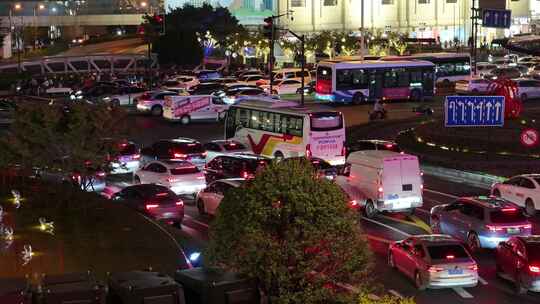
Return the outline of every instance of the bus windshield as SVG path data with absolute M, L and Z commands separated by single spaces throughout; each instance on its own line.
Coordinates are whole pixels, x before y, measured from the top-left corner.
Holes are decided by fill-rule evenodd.
M 335 112 L 320 112 L 318 113 L 314 113 L 310 114 L 310 122 L 312 131 L 327 131 L 338 130 L 343 128 L 343 121 L 342 114 Z

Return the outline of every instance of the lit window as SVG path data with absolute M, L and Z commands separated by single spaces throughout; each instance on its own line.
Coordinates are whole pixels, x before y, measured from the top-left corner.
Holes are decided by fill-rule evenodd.
M 394 4 L 394 0 L 382 0 L 382 5 L 392 5 Z
M 446 3 L 449 4 L 456 4 L 457 2 L 457 0 L 446 0 Z
M 430 0 L 418 0 L 418 3 L 421 4 L 429 4 L 430 2 Z
M 291 0 L 291 7 L 305 7 L 305 0 Z
M 323 5 L 326 6 L 337 6 L 338 2 L 337 0 L 324 0 L 324 1 Z

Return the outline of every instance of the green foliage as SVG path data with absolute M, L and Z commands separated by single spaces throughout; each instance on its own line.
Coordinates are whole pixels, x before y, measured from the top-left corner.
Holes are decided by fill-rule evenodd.
M 72 103 L 65 107 L 61 105 L 38 102 L 20 102 L 15 113 L 15 122 L 11 125 L 8 136 L 0 138 L 0 159 L 1 165 L 18 164 L 26 168 L 38 167 L 43 168 L 47 167 L 54 168 L 68 172 L 78 171 L 84 173 L 86 168 L 85 162 L 89 162 L 96 166 L 104 163 L 113 146 L 104 147 L 104 138 L 118 138 L 123 125 L 122 121 L 125 114 L 122 109 L 116 107 L 112 108 L 101 104 L 95 105 L 84 103 Z
M 415 304 L 415 301 L 411 298 L 407 298 L 403 299 L 388 295 L 386 295 L 382 297 L 374 297 L 367 294 L 364 293 L 359 296 L 357 304 Z
M 230 190 L 226 195 L 219 207 L 217 216 L 210 229 L 210 244 L 205 256 L 211 266 L 239 272 L 247 276 L 257 278 L 264 293 L 269 296 L 272 303 L 321 303 L 338 302 L 343 294 L 334 292 L 330 286 L 341 283 L 352 284 L 358 286 L 369 283 L 368 275 L 371 269 L 371 255 L 357 220 L 358 215 L 347 207 L 344 195 L 337 185 L 329 181 L 317 178 L 310 164 L 304 161 L 274 163 L 258 174 L 254 180 L 242 187 Z

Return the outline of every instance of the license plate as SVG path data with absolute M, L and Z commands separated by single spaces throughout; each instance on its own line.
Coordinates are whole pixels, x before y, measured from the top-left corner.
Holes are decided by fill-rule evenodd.
M 449 269 L 448 271 L 449 275 L 459 275 L 463 273 L 463 270 L 459 268 L 455 268 L 457 269 Z
M 507 233 L 512 234 L 516 234 L 520 232 L 520 229 L 518 228 L 507 228 Z

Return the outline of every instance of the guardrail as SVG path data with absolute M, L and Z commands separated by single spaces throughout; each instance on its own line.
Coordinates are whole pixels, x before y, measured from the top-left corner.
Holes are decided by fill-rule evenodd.
M 152 69 L 158 68 L 159 66 L 156 54 L 152 54 L 149 61 L 148 56 L 141 54 L 124 54 L 120 55 L 112 54 L 100 54 L 102 55 L 82 56 L 65 56 L 45 57 L 37 60 L 25 61 L 20 64 L 20 68 L 22 72 L 27 72 L 31 74 L 48 74 L 79 73 L 97 72 L 100 73 L 126 72 L 142 72 L 149 68 Z M 19 63 L 12 63 L 0 66 L 0 73 L 10 73 L 15 74 L 19 72 Z

